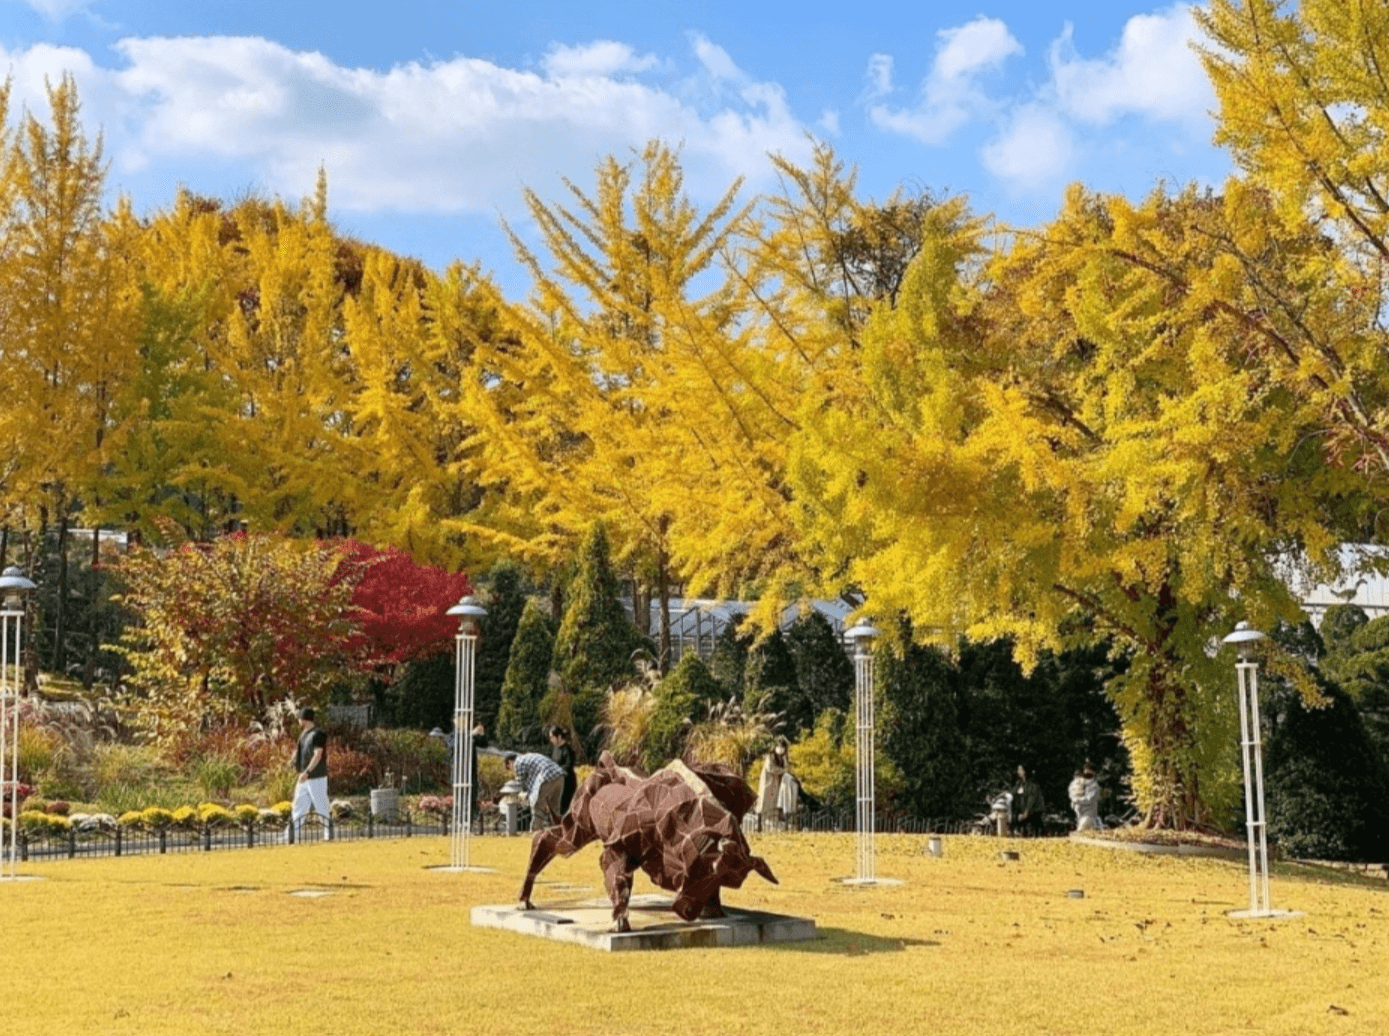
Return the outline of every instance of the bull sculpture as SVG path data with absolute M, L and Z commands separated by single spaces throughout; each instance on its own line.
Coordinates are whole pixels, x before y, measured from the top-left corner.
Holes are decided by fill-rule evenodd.
M 531 899 L 535 879 L 556 854 L 568 857 L 590 842 L 601 841 L 604 849 L 600 861 L 613 910 L 612 932 L 631 931 L 628 913 L 633 874 L 639 866 L 656 886 L 676 894 L 673 909 L 682 920 L 722 916 L 721 888 L 738 888 L 753 870 L 772 883 L 778 882 L 765 860 L 751 854 L 741 830 L 741 820 L 756 799 L 754 793 L 734 770 L 717 764 L 688 765 L 676 760 L 649 777 L 617 764 L 610 753 L 604 752 L 593 772 L 577 792 L 561 824 L 535 833 L 529 864 L 519 897 L 522 909 L 534 909 Z

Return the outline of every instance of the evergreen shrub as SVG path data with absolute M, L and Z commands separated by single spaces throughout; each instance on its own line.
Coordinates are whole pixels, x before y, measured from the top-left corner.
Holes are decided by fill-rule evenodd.
M 1266 767 L 1266 803 L 1268 814 L 1268 835 L 1291 857 L 1362 862 L 1389 862 L 1389 772 L 1351 699 L 1336 685 L 1323 681 L 1319 689 L 1331 702 L 1322 708 L 1307 708 L 1299 702 L 1292 705 L 1268 744 Z

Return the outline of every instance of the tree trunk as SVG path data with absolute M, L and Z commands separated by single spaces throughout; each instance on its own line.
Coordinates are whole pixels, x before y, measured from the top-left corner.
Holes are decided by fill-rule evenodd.
M 632 581 L 633 620 L 636 626 L 643 636 L 649 638 L 651 633 L 650 608 L 650 589 L 642 583 L 639 577 L 634 575 Z
M 100 597 L 101 585 L 99 540 L 100 528 L 99 523 L 94 523 L 92 531 L 92 552 L 90 562 L 90 596 L 89 601 L 90 617 L 89 643 L 83 681 L 84 688 L 90 691 L 95 681 L 96 664 L 101 642 L 100 607 Z
M 1148 744 L 1152 755 L 1150 778 L 1153 796 L 1143 826 L 1151 829 L 1188 830 L 1202 825 L 1205 819 L 1201 796 L 1200 776 L 1191 760 L 1195 740 L 1188 718 L 1188 711 L 1192 705 L 1185 687 L 1162 668 L 1155 668 L 1148 676 L 1145 704 L 1149 712 Z
M 26 596 L 24 627 L 28 635 L 28 642 L 18 647 L 24 670 L 24 689 L 26 694 L 37 694 L 39 667 L 37 653 L 37 638 L 35 634 L 37 611 L 35 595 L 31 593 Z M 36 559 L 31 532 L 27 527 L 24 532 L 26 575 L 33 582 L 35 575 Z M 41 507 L 41 518 L 44 513 Z
M 7 524 L 0 531 L 0 571 L 6 567 L 10 531 Z
M 659 601 L 659 670 L 663 675 L 669 671 L 671 655 L 670 588 L 670 583 L 667 554 L 663 548 L 658 552 L 658 570 L 657 574 Z
M 64 676 L 66 667 L 66 628 L 68 585 L 68 536 L 69 518 L 65 501 L 60 501 L 58 520 L 58 552 L 59 568 L 54 621 L 55 635 L 52 668 L 59 677 Z

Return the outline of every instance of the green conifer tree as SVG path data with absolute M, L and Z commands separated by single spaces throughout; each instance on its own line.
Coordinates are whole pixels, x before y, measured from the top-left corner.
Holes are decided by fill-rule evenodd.
M 512 647 L 526 603 L 524 572 L 516 562 L 504 559 L 496 563 L 488 573 L 483 583 L 484 597 L 488 613 L 482 620 L 475 665 L 475 716 L 490 733 L 495 729 L 500 708 L 503 683 L 505 679 Z
M 538 742 L 539 705 L 547 690 L 554 642 L 550 618 L 535 601 L 528 601 L 519 620 L 501 690 L 500 705 L 496 728 L 497 739 L 504 743 L 519 744 L 527 741 Z
M 846 711 L 852 707 L 855 675 L 853 666 L 842 642 L 826 618 L 819 611 L 810 611 L 798 619 L 786 633 L 786 642 L 794 660 L 797 676 L 797 692 L 790 705 L 786 719 L 788 729 L 804 728 L 808 731 L 813 728 L 816 717 L 828 709 Z
M 744 678 L 744 706 L 748 711 L 784 714 L 791 712 L 798 693 L 796 662 L 788 647 L 786 639 L 779 629 L 775 629 L 749 651 Z M 793 725 L 788 722 L 787 727 L 793 729 Z
M 1320 708 L 1308 708 L 1297 695 L 1287 694 L 1289 710 L 1268 743 L 1267 766 L 1268 833 L 1290 857 L 1379 862 L 1389 853 L 1389 771 L 1348 694 L 1335 684 L 1323 681 L 1318 689 L 1330 703 Z
M 719 632 L 709 664 L 709 670 L 720 687 L 722 700 L 742 699 L 748 655 L 748 639 L 739 633 L 742 616 L 736 616 Z
M 569 585 L 564 615 L 554 645 L 553 665 L 564 687 L 579 697 L 588 692 L 604 692 L 616 681 L 628 679 L 636 674 L 631 654 L 643 641 L 621 604 L 619 583 L 611 565 L 607 534 L 601 523 L 594 523 L 581 549 L 578 568 Z
M 722 689 L 696 652 L 689 651 L 683 654 L 675 669 L 656 686 L 653 692 L 656 702 L 650 721 L 642 759 L 644 767 L 651 772 L 683 754 L 684 742 L 691 725 L 701 717 L 707 705 L 722 699 Z
M 957 673 L 937 648 L 912 643 L 909 636 L 903 638 L 904 648 L 882 650 L 878 654 L 877 684 L 883 707 L 878 723 L 883 751 L 900 772 L 904 781 L 900 800 L 907 810 L 923 817 L 954 817 L 969 813 L 972 807 L 967 746 L 959 728 L 956 700 Z

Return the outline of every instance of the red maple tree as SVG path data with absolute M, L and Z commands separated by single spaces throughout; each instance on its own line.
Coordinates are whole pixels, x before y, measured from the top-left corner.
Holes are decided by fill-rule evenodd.
M 352 600 L 362 631 L 358 645 L 376 665 L 387 666 L 418 660 L 451 650 L 458 627 L 457 619 L 446 614 L 448 608 L 473 590 L 466 572 L 450 573 L 435 566 L 417 564 L 409 554 L 397 548 L 380 549 L 355 541 L 345 541 L 340 547 L 346 558 L 339 570 L 344 578 L 357 578 Z

